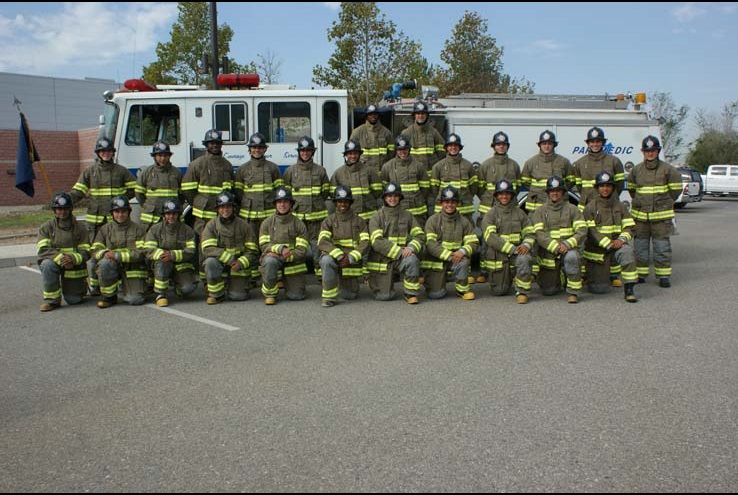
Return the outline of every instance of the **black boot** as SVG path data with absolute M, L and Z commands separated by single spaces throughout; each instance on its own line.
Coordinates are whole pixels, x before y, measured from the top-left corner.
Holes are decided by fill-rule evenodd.
M 637 302 L 637 299 L 634 293 L 634 289 L 635 283 L 631 282 L 624 284 L 624 296 L 626 301 L 629 302 L 633 303 Z
M 663 288 L 667 288 L 671 287 L 671 283 L 669 278 L 667 277 L 662 277 L 659 282 L 659 286 Z

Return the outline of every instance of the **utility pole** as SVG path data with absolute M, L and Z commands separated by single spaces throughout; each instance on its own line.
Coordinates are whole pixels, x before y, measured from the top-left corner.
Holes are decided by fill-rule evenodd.
M 212 62 L 211 66 L 212 74 L 212 89 L 218 89 L 217 79 L 219 68 L 218 38 L 217 33 L 217 8 L 216 6 L 217 2 L 210 2 L 211 33 Z

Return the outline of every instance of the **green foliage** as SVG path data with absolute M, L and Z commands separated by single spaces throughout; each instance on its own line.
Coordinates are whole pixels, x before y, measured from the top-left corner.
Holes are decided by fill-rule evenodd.
M 693 150 L 688 154 L 687 164 L 691 167 L 704 172 L 710 164 L 738 164 L 738 135 L 735 131 L 723 132 L 711 130 L 702 134 L 695 142 Z
M 678 159 L 681 155 L 681 148 L 683 144 L 683 138 L 681 135 L 689 111 L 689 107 L 685 105 L 678 107 L 673 100 L 670 93 L 660 92 L 653 92 L 649 98 L 649 118 L 659 122 L 663 152 L 665 158 L 670 161 Z
M 534 84 L 524 79 L 518 80 L 504 73 L 502 59 L 504 48 L 497 45 L 496 39 L 488 34 L 488 21 L 475 12 L 465 11 L 464 16 L 454 27 L 451 38 L 446 41 L 440 58 L 447 64 L 448 68 L 437 68 L 433 76 L 433 83 L 439 87 L 439 93 L 444 96 L 461 93 L 533 93 Z
M 342 2 L 338 21 L 334 21 L 328 33 L 329 42 L 335 43 L 336 48 L 329 60 L 327 66 L 314 66 L 313 71 L 313 83 L 323 86 L 347 89 L 354 105 L 366 105 L 380 100 L 392 83 L 414 78 L 423 79 L 429 72 L 428 63 L 420 54 L 422 48 L 420 43 L 408 39 L 402 32 L 398 32 L 394 23 L 381 14 L 375 2 Z
M 158 43 L 156 48 L 157 60 L 143 68 L 143 79 L 152 84 L 193 84 L 198 85 L 209 84 L 212 78 L 201 69 L 203 54 L 211 54 L 210 21 L 210 15 L 208 2 L 178 2 L 179 15 L 177 22 L 171 27 L 171 41 L 164 43 Z M 230 50 L 230 43 L 233 36 L 233 31 L 227 24 L 223 24 L 218 27 L 218 48 L 220 57 L 227 56 Z M 230 62 L 230 72 L 240 72 L 245 68 L 255 72 L 255 67 L 252 61 L 248 66 L 241 66 L 235 61 Z

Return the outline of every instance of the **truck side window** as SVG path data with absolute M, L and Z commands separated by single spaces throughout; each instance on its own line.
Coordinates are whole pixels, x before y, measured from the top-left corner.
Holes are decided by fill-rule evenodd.
M 738 176 L 738 167 L 731 167 L 730 170 L 730 175 L 733 176 Z
M 310 103 L 306 102 L 263 102 L 258 104 L 258 131 L 265 135 L 268 142 L 280 143 L 291 142 L 296 143 L 299 138 L 304 135 L 311 135 Z
M 726 176 L 727 174 L 727 168 L 725 167 L 713 167 L 711 171 L 712 176 L 713 175 L 720 176 Z
M 224 141 L 237 142 L 245 142 L 247 138 L 246 111 L 246 103 L 216 103 L 214 107 L 215 123 L 214 128 L 222 131 Z
M 340 113 L 340 104 L 334 101 L 324 102 L 323 109 L 323 128 L 322 132 L 323 136 L 323 141 L 327 143 L 335 143 L 339 141 L 341 136 L 341 132 L 340 124 L 341 120 Z
M 125 144 L 131 146 L 150 146 L 158 140 L 165 140 L 171 145 L 179 144 L 180 138 L 180 114 L 178 105 L 164 104 L 149 104 L 147 105 L 132 105 L 128 118 L 125 136 Z

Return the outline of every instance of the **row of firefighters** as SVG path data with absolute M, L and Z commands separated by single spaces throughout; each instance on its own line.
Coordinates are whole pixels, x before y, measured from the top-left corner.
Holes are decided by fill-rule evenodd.
M 413 133 L 419 132 L 411 126 L 394 140 L 393 158 L 388 159 L 353 137 L 344 146 L 345 163 L 329 179 L 324 168 L 313 161 L 315 143 L 308 135 L 298 140 L 298 161 L 281 175 L 278 166 L 264 158 L 268 145 L 262 134 L 251 135 L 248 144 L 251 159 L 235 171 L 222 154 L 222 134 L 216 129 L 207 132 L 203 141 L 208 153 L 192 161 L 184 175 L 171 163 L 170 145 L 159 140 L 152 148 L 153 165 L 142 170 L 137 179 L 113 160 L 115 148 L 105 137 L 96 142 L 96 164 L 84 170 L 71 191 L 54 197 L 55 218 L 41 228 L 38 247 L 44 283 L 43 312 L 60 307 L 62 294 L 68 303 L 78 302 L 82 296 L 68 298 L 63 284 L 88 281 L 90 294 L 100 294 L 99 308 L 114 305 L 121 284 L 130 303 L 142 304 L 150 267 L 159 306 L 167 305 L 170 280 L 181 295 L 194 290 L 194 285 L 180 282 L 187 271 L 195 280 L 196 265 L 207 284 L 208 304 L 248 297 L 248 291 L 259 276 L 266 304 L 276 304 L 280 280 L 288 299 L 305 298 L 306 257 L 312 255 L 316 273 L 323 283 L 322 305 L 332 307 L 338 297 L 355 298 L 360 278 L 368 274 L 369 285 L 378 300 L 395 298 L 394 279 L 401 278 L 405 300 L 414 305 L 423 283 L 429 298 L 444 297 L 447 277 L 453 278 L 457 295 L 465 299 L 475 299 L 469 282 L 490 282 L 494 295 L 514 292 L 518 303 L 526 303 L 534 275 L 543 294 L 556 294 L 565 286 L 568 302 L 577 303 L 585 272 L 592 292 L 605 292 L 613 285 L 624 285 L 626 301 L 635 302 L 634 284 L 648 278 L 652 244 L 654 271 L 661 287 L 670 287 L 673 203 L 681 190 L 681 176 L 671 165 L 659 159 L 660 143 L 651 135 L 642 141 L 644 161 L 634 168 L 628 182 L 633 202 L 630 210 L 617 199 L 626 179 L 619 159 L 604 152 L 605 131 L 595 126 L 587 132 L 588 153 L 573 165 L 553 151 L 558 143 L 552 131 L 542 131 L 538 144 L 540 152 L 521 167 L 507 155 L 510 143 L 504 131 L 493 135 L 494 154 L 477 169 L 461 156 L 461 137 L 453 133 L 439 144 L 445 155 L 430 167 L 422 161 L 436 154 L 438 146 L 412 144 Z M 77 238 L 71 207 L 88 197 L 87 236 Z M 182 199 L 191 205 L 194 218 L 192 237 L 180 220 Z M 140 225 L 131 220 L 128 199 L 135 195 L 142 207 Z M 480 249 L 481 273 L 476 280 L 469 275 L 472 255 Z M 528 190 L 525 213 L 514 201 L 521 187 Z M 473 221 L 475 194 L 479 199 L 480 236 Z M 567 192 L 576 188 L 581 198 L 578 207 L 568 203 Z M 355 133 L 372 132 L 371 106 L 366 121 Z

